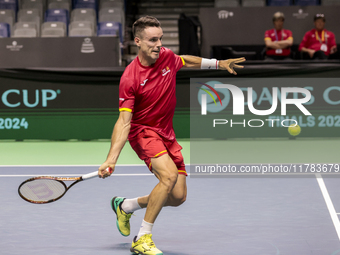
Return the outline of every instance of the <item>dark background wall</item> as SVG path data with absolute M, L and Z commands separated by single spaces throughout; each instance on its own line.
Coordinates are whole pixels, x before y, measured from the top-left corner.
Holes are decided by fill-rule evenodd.
M 326 29 L 332 31 L 336 36 L 340 37 L 340 24 L 339 20 L 340 6 L 284 6 L 280 7 L 249 7 L 221 8 L 201 8 L 199 18 L 202 25 L 203 36 L 202 45 L 202 57 L 210 57 L 211 46 L 218 45 L 264 45 L 264 34 L 266 30 L 273 28 L 272 18 L 274 13 L 278 11 L 285 13 L 285 19 L 284 28 L 292 31 L 294 40 L 294 44 L 299 44 L 305 33 L 314 27 L 313 20 L 314 15 L 318 13 L 325 13 L 326 21 Z M 224 13 L 220 11 L 226 11 Z

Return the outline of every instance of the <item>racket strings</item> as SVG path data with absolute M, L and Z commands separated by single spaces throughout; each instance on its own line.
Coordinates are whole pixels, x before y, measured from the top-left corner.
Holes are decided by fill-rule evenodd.
M 32 181 L 25 183 L 20 187 L 19 191 L 23 197 L 24 197 L 28 200 L 38 202 L 44 202 L 55 199 L 63 195 L 66 190 L 66 188 L 64 184 L 63 183 L 56 180 L 50 179 L 37 179 Z

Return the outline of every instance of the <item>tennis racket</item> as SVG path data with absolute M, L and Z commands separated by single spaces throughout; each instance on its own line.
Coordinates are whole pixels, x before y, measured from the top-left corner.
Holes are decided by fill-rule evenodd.
M 43 176 L 35 177 L 28 179 L 21 184 L 18 189 L 18 192 L 21 198 L 31 203 L 40 204 L 50 203 L 58 200 L 64 196 L 65 194 L 71 187 L 80 182 L 86 180 L 96 177 L 98 177 L 98 171 L 97 171 L 78 177 L 69 177 L 67 178 L 61 177 Z M 64 181 L 74 181 L 71 185 L 67 187 Z M 113 170 L 109 166 L 106 170 L 112 174 Z

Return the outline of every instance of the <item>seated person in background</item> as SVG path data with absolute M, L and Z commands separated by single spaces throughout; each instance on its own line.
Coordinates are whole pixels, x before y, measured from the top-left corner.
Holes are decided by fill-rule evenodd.
M 285 18 L 283 12 L 276 12 L 273 17 L 274 29 L 268 30 L 265 33 L 265 38 L 264 38 L 266 46 L 266 59 L 282 60 L 289 58 L 291 52 L 290 47 L 293 43 L 292 31 L 283 29 L 283 25 Z
M 305 33 L 304 37 L 299 47 L 299 51 L 305 52 L 309 54 L 310 59 L 328 59 L 329 55 L 335 53 L 337 49 L 335 38 L 335 35 L 331 32 L 325 29 L 324 30 L 325 24 L 325 18 L 324 14 L 316 14 L 314 17 L 314 24 L 315 28 Z

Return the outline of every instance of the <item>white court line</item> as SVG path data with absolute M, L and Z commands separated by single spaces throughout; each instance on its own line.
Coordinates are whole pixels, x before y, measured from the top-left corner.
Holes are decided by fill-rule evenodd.
M 317 173 L 319 174 L 315 174 L 320 188 L 322 193 L 328 209 L 336 231 L 339 239 L 340 241 L 340 224 L 339 219 L 334 207 L 323 179 L 321 175 L 321 174 Z

